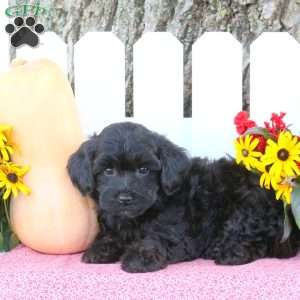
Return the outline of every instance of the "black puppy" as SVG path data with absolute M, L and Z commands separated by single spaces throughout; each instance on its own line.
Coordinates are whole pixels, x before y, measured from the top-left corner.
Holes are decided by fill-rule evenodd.
M 82 145 L 77 152 L 72 155 L 68 164 L 68 169 L 72 182 L 78 187 L 82 194 L 89 194 L 97 203 L 99 210 L 99 219 L 101 230 L 93 244 L 84 254 L 82 260 L 87 263 L 109 263 L 121 260 L 123 269 L 129 272 L 145 272 L 158 270 L 170 263 L 192 259 L 196 257 L 194 242 L 192 238 L 189 212 L 186 204 L 187 198 L 181 195 L 185 176 L 190 167 L 190 161 L 184 151 L 163 137 L 150 131 L 143 126 L 128 122 L 114 124 L 105 128 L 100 135 L 93 137 Z
M 265 257 L 289 257 L 295 255 L 299 248 L 300 234 L 294 223 L 290 238 L 285 243 L 280 243 L 283 231 L 283 212 L 281 200 L 276 202 L 274 193 L 260 188 L 258 176 L 237 165 L 231 160 L 223 159 L 211 162 L 200 158 L 189 160 L 184 151 L 163 137 L 148 130 L 143 126 L 131 123 L 119 123 L 106 127 L 100 135 L 93 137 L 82 145 L 71 157 L 68 164 L 68 170 L 72 180 L 82 193 L 91 195 L 98 205 L 101 230 L 95 241 L 82 257 L 83 261 L 89 263 L 108 263 L 121 260 L 123 269 L 129 272 L 147 272 L 162 269 L 170 263 L 195 259 L 199 257 L 213 259 L 219 264 L 241 264 Z
M 194 158 L 192 162 L 192 167 L 189 173 L 189 180 L 190 202 L 193 226 L 196 226 L 194 236 L 197 241 L 196 247 L 200 257 L 214 260 L 217 264 L 230 265 L 244 264 L 260 258 L 268 257 L 287 258 L 297 254 L 300 244 L 300 232 L 296 226 L 295 222 L 292 222 L 292 231 L 290 236 L 285 242 L 281 242 L 283 234 L 283 227 L 284 213 L 282 201 L 276 201 L 274 192 L 259 187 L 259 177 L 255 174 L 238 165 L 233 160 L 222 159 L 211 162 L 205 159 Z

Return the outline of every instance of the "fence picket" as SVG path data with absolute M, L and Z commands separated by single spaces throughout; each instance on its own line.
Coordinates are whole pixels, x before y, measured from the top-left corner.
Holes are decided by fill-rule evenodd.
M 242 107 L 242 46 L 233 36 L 228 33 L 218 33 L 210 32 L 203 35 L 193 46 L 193 116 L 192 127 L 193 134 L 192 147 L 192 154 L 197 155 L 206 156 L 214 158 L 221 157 L 226 153 L 233 154 L 233 140 L 236 135 L 233 120 L 234 116 Z
M 272 112 L 278 113 L 282 111 L 288 113 L 286 120 L 288 124 L 292 123 L 295 133 L 300 133 L 300 120 L 299 116 L 300 110 L 299 106 L 300 102 L 300 51 L 300 45 L 292 36 L 287 33 L 279 33 L 272 32 L 262 34 L 251 46 L 251 60 L 250 71 L 251 77 L 250 81 L 251 93 L 251 114 L 254 119 L 261 123 L 269 118 Z
M 121 41 L 112 33 L 106 32 L 97 33 L 93 32 L 85 35 L 75 46 L 74 60 L 75 62 L 75 91 L 81 119 L 85 133 L 88 135 L 101 131 L 104 127 L 114 122 L 119 122 L 125 119 L 125 48 Z
M 183 117 L 183 46 L 176 38 L 169 33 L 146 33 L 134 46 L 134 120 L 144 125 L 153 130 L 165 135 L 173 141 L 183 146 L 187 147 L 190 142 L 189 134 L 185 129 Z

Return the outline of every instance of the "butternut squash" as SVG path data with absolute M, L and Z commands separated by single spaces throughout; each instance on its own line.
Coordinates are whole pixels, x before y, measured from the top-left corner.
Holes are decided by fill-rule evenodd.
M 69 156 L 77 149 L 84 139 L 72 90 L 68 81 L 58 66 L 49 60 L 44 59 L 26 63 L 23 59 L 14 61 L 10 70 L 0 76 L 0 123 L 12 124 L 14 131 L 14 140 L 22 152 L 13 156 L 14 162 L 24 165 L 29 165 L 31 169 L 23 181 L 31 188 L 32 192 L 28 197 L 21 195 L 11 201 L 10 213 L 13 229 L 23 244 L 37 251 L 52 254 L 62 254 L 79 252 L 85 250 L 93 240 L 98 231 L 98 226 L 95 207 L 92 200 L 82 197 L 75 187 L 73 187 L 66 171 L 66 166 Z

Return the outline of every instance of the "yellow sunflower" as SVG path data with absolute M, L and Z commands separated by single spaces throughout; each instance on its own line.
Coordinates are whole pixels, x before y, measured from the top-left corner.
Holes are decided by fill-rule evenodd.
M 9 161 L 11 156 L 14 152 L 13 147 L 9 145 L 8 145 L 5 143 L 0 143 L 0 156 L 2 159 L 3 160 L 7 162 L 8 161 Z
M 12 139 L 12 127 L 8 125 L 0 125 L 0 158 L 5 161 L 9 161 L 11 156 L 14 152 L 16 148 L 16 146 L 13 142 Z
M 12 127 L 8 125 L 0 125 L 0 144 L 2 143 L 6 143 L 8 141 L 7 138 L 8 134 L 12 131 Z
M 293 186 L 288 182 L 287 181 L 283 181 L 283 182 L 277 185 L 276 190 L 276 198 L 277 200 L 281 199 L 287 203 L 287 204 L 291 204 L 291 194 L 293 190 Z
M 271 176 L 269 172 L 269 167 L 264 165 L 262 162 L 258 161 L 256 165 L 257 170 L 261 172 L 262 173 L 260 177 L 260 185 L 263 189 L 264 186 L 266 189 L 270 189 L 272 185 L 273 189 L 275 189 L 277 188 L 279 181 L 277 178 Z
M 258 161 L 258 158 L 262 155 L 259 151 L 254 151 L 260 141 L 256 138 L 254 138 L 250 135 L 246 135 L 245 137 L 242 136 L 235 141 L 236 159 L 237 164 L 243 163 L 248 170 L 251 170 L 251 168 L 256 168 L 256 165 Z
M 269 172 L 272 177 L 278 178 L 287 176 L 291 177 L 295 175 L 300 175 L 300 170 L 295 162 L 300 162 L 300 143 L 297 136 L 293 136 L 289 131 L 285 131 L 280 133 L 277 143 L 270 139 L 268 139 L 267 144 L 266 151 L 261 160 L 265 166 L 270 166 L 270 170 Z
M 14 197 L 18 196 L 18 192 L 21 191 L 24 195 L 29 195 L 31 191 L 30 190 L 23 182 L 23 178 L 26 173 L 28 172 L 29 168 L 28 166 L 22 167 L 12 163 L 6 163 L 2 165 L 1 164 L 0 177 L 0 188 L 5 190 L 3 197 L 4 200 L 7 200 L 11 194 L 12 193 Z

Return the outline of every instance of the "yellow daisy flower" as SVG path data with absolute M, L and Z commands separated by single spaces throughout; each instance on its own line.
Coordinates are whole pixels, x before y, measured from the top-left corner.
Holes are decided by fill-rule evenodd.
M 8 125 L 0 125 L 0 144 L 5 143 L 9 140 L 7 140 L 7 135 L 12 131 L 12 127 Z
M 254 138 L 250 135 L 246 135 L 245 137 L 241 136 L 240 138 L 235 141 L 236 156 L 236 160 L 237 164 L 243 163 L 248 170 L 251 170 L 251 168 L 256 168 L 256 165 L 258 161 L 258 159 L 262 154 L 259 152 L 254 150 L 257 146 L 259 142 L 258 138 Z
M 0 158 L 5 161 L 9 161 L 11 156 L 14 152 L 17 147 L 16 146 L 13 142 L 12 139 L 12 127 L 8 125 L 0 125 Z
M 277 188 L 279 181 L 277 178 L 271 176 L 269 172 L 269 167 L 264 165 L 262 162 L 258 161 L 256 165 L 257 170 L 261 172 L 259 173 L 262 173 L 260 177 L 260 185 L 263 189 L 264 186 L 266 189 L 270 189 L 272 185 L 273 189 L 275 189 Z
M 0 158 L 2 158 L 2 160 L 7 161 L 5 162 L 9 161 L 11 156 L 14 152 L 13 148 L 11 148 L 13 147 L 4 143 L 2 145 L 0 142 Z
M 291 204 L 291 194 L 293 190 L 293 187 L 289 182 L 285 181 L 277 185 L 276 190 L 276 198 L 277 200 L 281 199 L 287 203 L 287 204 Z
M 23 178 L 25 174 L 29 171 L 29 167 L 28 166 L 22 167 L 12 163 L 6 163 L 2 165 L 1 164 L 0 177 L 0 189 L 4 189 L 5 191 L 2 197 L 6 201 L 12 193 L 14 197 L 18 196 L 18 192 L 21 191 L 24 195 L 29 195 L 31 191 L 30 190 L 23 182 Z
M 292 135 L 289 131 L 285 131 L 280 133 L 277 143 L 270 139 L 268 139 L 267 144 L 266 151 L 261 160 L 265 166 L 270 166 L 270 172 L 271 177 L 279 178 L 289 176 L 300 175 L 300 170 L 295 162 L 300 162 L 300 142 L 298 142 L 298 137 Z

